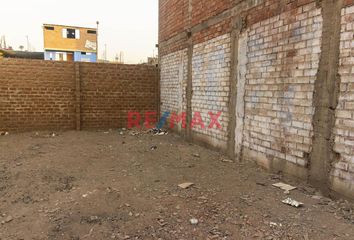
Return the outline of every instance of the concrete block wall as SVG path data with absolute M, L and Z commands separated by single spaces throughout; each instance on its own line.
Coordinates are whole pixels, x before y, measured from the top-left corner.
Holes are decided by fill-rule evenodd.
M 127 127 L 128 111 L 134 111 L 143 114 L 147 111 L 158 112 L 158 69 L 154 66 L 86 63 L 53 62 L 37 60 L 3 59 L 0 62 L 0 131 L 24 131 L 47 130 L 102 129 Z
M 170 93 L 172 87 L 178 89 L 180 81 L 176 78 L 161 74 L 161 85 L 162 105 L 167 110 L 176 106 L 187 110 L 188 122 L 192 122 L 194 111 L 202 112 L 203 118 L 209 109 L 222 111 L 222 131 L 214 129 L 188 129 L 181 131 L 188 139 L 215 147 L 236 158 L 252 160 L 273 171 L 281 171 L 307 180 L 319 187 L 326 193 L 337 193 L 354 198 L 353 147 L 354 112 L 351 95 L 353 63 L 352 58 L 354 36 L 352 31 L 354 17 L 353 0 L 324 1 L 308 0 L 283 1 L 279 0 L 231 0 L 215 1 L 183 0 L 178 3 L 183 8 L 178 8 L 175 0 L 160 0 L 160 66 L 162 71 L 167 68 L 179 70 L 181 61 L 165 61 L 180 50 L 186 53 L 183 63 L 186 68 L 184 88 L 186 98 L 177 98 Z M 166 6 L 177 6 L 176 16 L 169 15 L 169 10 Z M 170 106 L 163 103 L 174 102 Z M 179 27 L 173 26 L 177 21 Z

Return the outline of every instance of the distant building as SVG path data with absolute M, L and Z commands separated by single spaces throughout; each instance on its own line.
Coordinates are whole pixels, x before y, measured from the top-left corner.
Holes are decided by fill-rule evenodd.
M 157 65 L 158 63 L 158 57 L 148 57 L 147 62 L 147 64 L 152 65 Z
M 42 52 L 36 52 L 18 51 L 8 50 L 0 49 L 0 58 L 13 58 L 30 59 L 39 59 L 43 60 L 44 56 L 44 53 Z
M 97 62 L 97 28 L 88 28 L 68 26 L 47 24 L 43 24 L 44 38 L 44 54 L 45 60 L 62 61 L 93 62 Z

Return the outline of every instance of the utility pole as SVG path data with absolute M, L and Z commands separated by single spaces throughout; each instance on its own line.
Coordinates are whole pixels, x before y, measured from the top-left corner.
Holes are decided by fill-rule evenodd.
M 104 58 L 105 61 L 107 61 L 107 44 L 105 44 Z
M 29 37 L 30 36 L 26 35 L 27 43 L 27 53 L 29 51 L 29 47 L 30 45 L 29 41 Z
M 0 44 L 0 49 L 7 49 L 6 38 L 4 34 L 2 37 L 1 35 Z
M 98 50 L 99 48 L 98 36 L 99 32 L 99 21 L 96 21 L 97 28 L 96 31 L 96 57 L 98 62 L 99 54 Z
M 120 51 L 120 63 L 124 64 L 124 52 L 122 51 Z

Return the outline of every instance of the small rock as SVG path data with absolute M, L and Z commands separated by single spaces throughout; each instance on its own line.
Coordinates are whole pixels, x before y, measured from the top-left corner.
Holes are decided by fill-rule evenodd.
M 190 218 L 190 223 L 193 225 L 197 225 L 199 223 L 198 219 L 192 218 L 191 220 Z
M 5 223 L 9 223 L 9 222 L 13 221 L 13 217 L 11 216 L 7 216 L 4 221 Z
M 177 186 L 183 189 L 187 189 L 194 185 L 194 183 L 187 182 L 185 183 L 180 184 Z
M 319 200 L 320 200 L 324 197 L 320 196 L 314 195 L 316 196 L 312 196 L 312 199 Z
M 223 159 L 225 158 L 221 159 L 221 162 L 228 163 L 233 163 L 235 162 L 229 159 Z

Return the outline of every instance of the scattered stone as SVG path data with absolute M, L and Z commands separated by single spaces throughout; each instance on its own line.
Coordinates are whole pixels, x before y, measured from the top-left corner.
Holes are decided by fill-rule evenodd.
M 168 135 L 168 132 L 164 130 L 156 128 L 152 128 L 154 129 L 150 129 L 148 132 L 148 133 L 152 133 L 154 135 L 160 136 L 167 135 Z
M 13 221 L 13 217 L 11 216 L 7 216 L 4 221 L 5 223 L 9 223 L 9 222 Z
M 151 146 L 150 150 L 153 151 L 157 150 L 158 147 L 155 145 L 153 146 Z
M 284 200 L 283 199 L 282 203 L 298 208 L 304 205 L 303 203 L 297 201 L 290 198 L 288 198 Z
M 320 196 L 314 195 L 316 196 L 312 196 L 312 199 L 319 200 L 320 200 L 324 197 Z
M 130 134 L 132 136 L 138 136 L 140 133 L 136 131 L 131 131 Z
M 9 135 L 9 132 L 0 132 L 0 136 L 5 136 Z
M 193 183 L 188 182 L 180 184 L 177 186 L 183 189 L 187 189 L 193 186 L 195 184 Z
M 274 222 L 270 222 L 270 227 L 282 227 L 282 225 L 280 222 L 279 224 Z
M 190 223 L 193 225 L 197 225 L 199 223 L 198 219 L 192 218 L 191 220 L 190 218 Z
M 198 158 L 200 158 L 200 154 L 196 153 L 195 153 L 191 156 Z
M 234 163 L 234 161 L 229 159 L 221 159 L 221 162 L 228 163 Z

